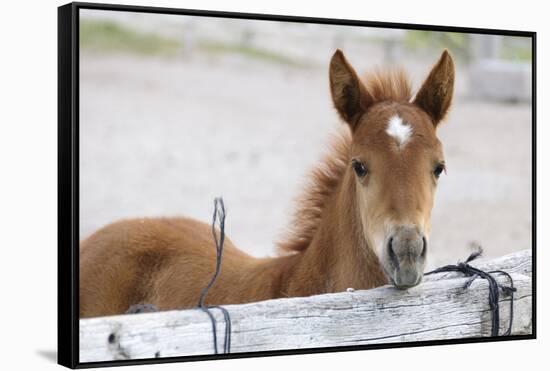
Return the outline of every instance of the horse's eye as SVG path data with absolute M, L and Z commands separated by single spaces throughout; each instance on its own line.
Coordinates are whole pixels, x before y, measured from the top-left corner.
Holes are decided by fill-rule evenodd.
M 358 177 L 362 178 L 363 177 L 368 173 L 368 171 L 365 165 L 361 162 L 355 159 L 353 159 L 352 162 L 352 166 L 354 170 Z
M 435 168 L 433 172 L 435 177 L 438 178 L 439 178 L 442 172 L 445 171 L 445 164 L 441 163 L 435 167 Z

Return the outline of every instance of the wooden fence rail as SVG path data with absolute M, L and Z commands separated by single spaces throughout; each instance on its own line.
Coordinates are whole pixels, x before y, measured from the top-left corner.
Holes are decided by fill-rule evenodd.
M 467 280 L 459 273 L 443 273 L 425 277 L 423 284 L 404 291 L 388 286 L 367 290 L 329 294 L 300 298 L 279 299 L 240 305 L 224 306 L 230 312 L 232 321 L 231 342 L 231 353 L 403 342 L 490 336 L 491 316 L 488 305 L 488 282 L 482 279 L 476 279 L 468 289 L 462 288 Z M 80 362 L 91 362 L 112 360 L 213 354 L 213 345 L 211 323 L 206 313 L 196 309 L 84 319 L 80 321 Z M 512 334 L 531 334 L 532 312 L 531 250 L 525 250 L 490 261 L 479 261 L 471 264 L 485 270 L 503 269 L 512 275 L 516 289 L 514 301 L 514 316 Z M 502 334 L 507 328 L 510 317 L 509 297 L 502 294 L 500 298 L 500 330 Z M 225 327 L 222 312 L 213 309 L 217 322 L 218 348 L 222 350 Z M 497 281 L 507 284 L 504 277 L 499 277 Z

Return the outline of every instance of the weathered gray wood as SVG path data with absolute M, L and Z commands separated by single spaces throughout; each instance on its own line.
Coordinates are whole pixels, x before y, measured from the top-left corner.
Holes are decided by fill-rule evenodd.
M 241 305 L 226 305 L 232 319 L 232 353 L 275 350 L 449 339 L 490 336 L 491 318 L 487 302 L 488 286 L 485 280 L 478 279 L 467 289 L 462 289 L 467 279 L 457 274 L 445 273 L 427 277 L 421 285 L 404 291 L 388 286 L 370 290 L 338 293 L 301 298 L 280 299 Z M 214 353 L 210 321 L 205 313 L 199 310 L 182 310 L 165 312 L 117 316 L 80 320 L 80 362 L 209 354 Z M 488 262 L 475 264 L 482 269 L 503 269 L 511 273 L 518 291 L 515 293 L 513 334 L 530 334 L 532 318 L 531 252 L 526 250 Z M 509 320 L 509 298 L 501 295 L 501 332 L 505 331 Z M 218 324 L 219 349 L 223 348 L 222 340 L 225 327 L 222 314 L 218 310 L 214 310 Z M 504 283 L 504 277 L 498 280 Z

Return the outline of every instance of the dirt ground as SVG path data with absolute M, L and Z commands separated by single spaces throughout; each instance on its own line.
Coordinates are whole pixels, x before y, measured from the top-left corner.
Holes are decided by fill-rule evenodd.
M 326 69 L 304 69 L 227 59 L 222 64 L 215 61 L 87 55 L 81 58 L 80 113 L 80 231 L 81 239 L 106 223 L 125 217 L 183 215 L 210 222 L 214 196 L 223 196 L 227 207 L 227 234 L 242 249 L 255 256 L 274 255 L 274 242 L 281 236 L 293 210 L 293 198 L 299 194 L 309 169 L 317 163 L 324 152 L 330 135 L 340 124 L 330 102 Z M 467 256 L 470 242 L 477 241 L 483 246 L 488 257 L 498 256 L 517 250 L 531 248 L 531 110 L 529 105 L 473 101 L 466 98 L 467 82 L 458 70 L 457 96 L 448 120 L 438 131 L 445 149 L 448 174 L 441 179 L 433 212 L 430 259 L 430 267 L 454 262 Z M 425 72 L 430 65 L 424 65 L 417 70 Z

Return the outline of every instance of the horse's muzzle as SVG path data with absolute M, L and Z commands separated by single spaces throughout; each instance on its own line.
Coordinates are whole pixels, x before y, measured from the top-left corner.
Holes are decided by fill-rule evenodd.
M 422 281 L 424 268 L 426 263 L 427 241 L 424 235 L 417 227 L 411 226 L 401 226 L 395 228 L 390 238 L 388 239 L 387 248 L 386 272 L 392 282 L 397 288 L 404 289 L 417 285 Z

